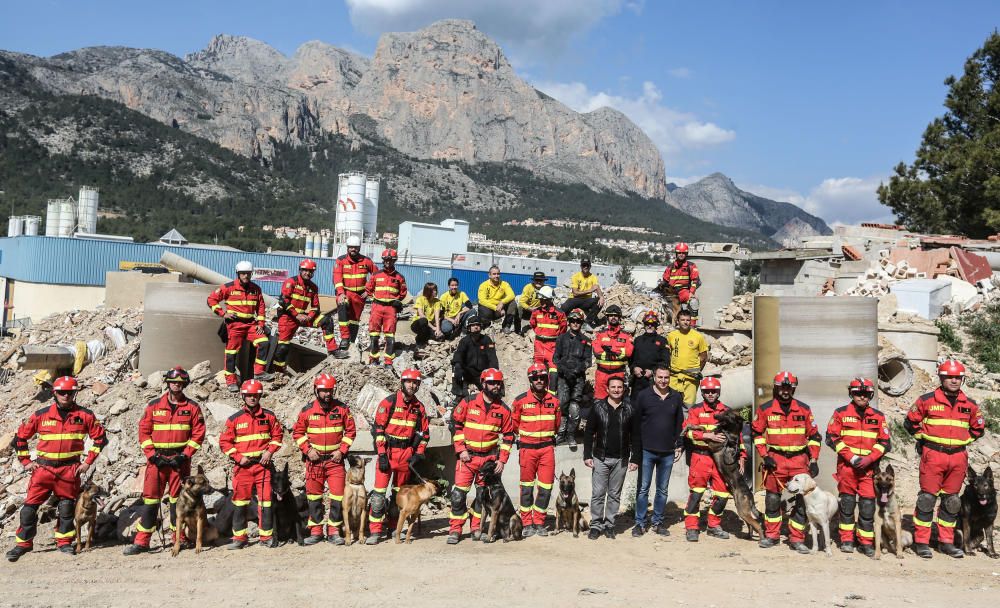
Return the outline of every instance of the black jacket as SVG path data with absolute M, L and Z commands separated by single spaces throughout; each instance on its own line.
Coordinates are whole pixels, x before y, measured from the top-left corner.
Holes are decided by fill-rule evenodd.
M 553 360 L 558 372 L 565 377 L 583 376 L 592 364 L 592 351 L 591 340 L 582 332 L 573 333 L 570 329 L 557 337 Z
M 632 436 L 634 453 L 645 450 L 662 454 L 667 454 L 683 446 L 684 401 L 682 393 L 669 388 L 666 397 L 661 400 L 651 385 L 633 397 L 633 427 Z
M 633 417 L 634 413 L 630 400 L 627 395 L 620 406 L 616 409 L 611 408 L 607 403 L 606 398 L 595 402 L 589 413 L 584 433 L 584 460 L 590 459 L 595 457 L 600 459 L 604 457 L 607 438 L 608 419 L 610 415 L 620 415 L 622 458 L 638 464 L 641 454 L 632 450 Z
M 499 368 L 495 345 L 490 337 L 481 333 L 475 334 L 467 334 L 460 340 L 452 359 L 453 364 L 458 364 L 464 367 L 482 370 L 490 368 Z
M 633 354 L 629 365 L 630 369 L 636 367 L 652 370 L 658 365 L 669 366 L 670 354 L 666 337 L 656 333 L 651 334 L 641 333 L 633 339 Z

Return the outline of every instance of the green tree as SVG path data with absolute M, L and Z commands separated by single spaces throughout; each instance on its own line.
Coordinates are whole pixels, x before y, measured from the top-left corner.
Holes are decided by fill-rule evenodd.
M 996 87 L 1000 74 L 1000 34 L 994 31 L 979 50 L 966 60 L 962 77 L 949 76 L 943 83 L 949 88 L 945 101 L 946 114 L 933 120 L 926 129 L 912 165 L 900 163 L 887 184 L 882 183 L 878 189 L 879 200 L 891 208 L 900 222 L 915 231 L 964 234 L 975 237 L 983 237 L 1000 229 L 1000 91 Z
M 632 266 L 628 261 L 624 261 L 621 265 L 615 277 L 618 283 L 630 286 L 635 286 L 635 282 L 632 273 Z

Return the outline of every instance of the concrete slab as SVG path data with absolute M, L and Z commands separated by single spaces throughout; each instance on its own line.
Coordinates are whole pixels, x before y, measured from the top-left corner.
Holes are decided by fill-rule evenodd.
M 146 283 L 144 297 L 145 305 L 142 341 L 139 365 L 141 375 L 147 375 L 155 371 L 169 369 L 177 365 L 189 367 L 206 360 L 210 361 L 213 371 L 224 368 L 224 347 L 217 333 L 221 320 L 211 312 L 206 303 L 207 296 L 216 288 L 212 284 Z
M 145 296 L 145 286 L 149 283 L 172 283 L 191 282 L 187 277 L 178 273 L 159 273 L 155 274 L 131 271 L 125 272 L 106 272 L 105 295 L 105 306 L 111 308 L 136 308 L 144 306 Z

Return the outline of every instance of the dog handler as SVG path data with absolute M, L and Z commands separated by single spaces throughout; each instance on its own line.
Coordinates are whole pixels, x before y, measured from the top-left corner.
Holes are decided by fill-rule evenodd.
M 80 492 L 80 480 L 90 468 L 107 442 L 105 430 L 92 412 L 76 404 L 76 395 L 80 387 L 75 378 L 63 375 L 52 382 L 55 402 L 34 412 L 17 430 L 13 443 L 16 456 L 25 470 L 31 473 L 26 496 L 20 514 L 20 524 L 15 535 L 16 545 L 5 554 L 8 561 L 15 562 L 23 555 L 32 550 L 36 530 L 38 509 L 53 493 L 57 497 L 55 537 L 59 552 L 74 555 L 73 541 L 75 536 L 74 516 L 75 504 Z M 30 460 L 29 440 L 37 434 L 39 439 L 36 446 L 36 460 Z M 84 454 L 84 439 L 89 436 L 92 442 L 84 462 L 80 464 L 80 456 Z
M 526 538 L 533 535 L 546 536 L 545 519 L 555 477 L 555 436 L 561 422 L 560 402 L 547 390 L 549 383 L 549 373 L 545 363 L 535 362 L 527 370 L 530 389 L 513 400 L 513 425 L 517 434 L 520 471 L 520 515 L 523 526 L 522 536 Z
M 874 557 L 874 519 L 876 507 L 874 476 L 878 467 L 877 462 L 891 447 L 890 439 L 884 414 L 869 405 L 876 391 L 872 380 L 858 377 L 852 380 L 848 387 L 851 403 L 835 410 L 826 430 L 826 442 L 838 455 L 836 477 L 838 484 L 840 519 L 839 528 L 842 552 L 849 553 L 854 551 L 855 534 L 860 552 L 869 557 Z M 856 504 L 858 508 L 857 530 L 855 530 L 854 514 Z
M 474 480 L 481 485 L 483 481 L 479 473 L 485 462 L 496 461 L 495 474 L 500 475 L 509 457 L 514 437 L 514 425 L 509 408 L 502 401 L 504 388 L 502 371 L 492 368 L 484 371 L 481 376 L 483 390 L 473 400 L 463 400 L 453 409 L 452 418 L 454 425 L 453 443 L 457 458 L 454 484 L 451 494 L 450 528 L 447 543 L 451 545 L 458 544 L 465 521 L 468 517 L 466 499 Z M 479 536 L 481 514 L 473 510 L 470 524 L 474 540 Z
M 174 535 L 180 533 L 176 526 L 176 503 L 180 492 L 182 480 L 190 474 L 192 457 L 201 446 L 206 434 L 203 412 L 198 403 L 187 398 L 183 391 L 190 382 L 189 372 L 178 366 L 166 373 L 164 380 L 167 384 L 168 390 L 158 398 L 149 402 L 138 427 L 139 443 L 147 460 L 142 493 L 143 504 L 133 543 L 124 549 L 124 555 L 134 555 L 148 551 L 151 537 L 156 528 L 156 518 L 165 490 L 169 496 L 170 529 Z
M 327 528 L 327 541 L 335 545 L 345 545 L 339 530 L 343 524 L 342 506 L 346 477 L 344 461 L 356 436 L 356 426 L 349 407 L 333 396 L 337 381 L 331 374 L 321 373 L 314 380 L 314 393 L 316 398 L 302 409 L 293 428 L 293 437 L 305 460 L 305 488 L 309 514 L 307 524 L 310 529 L 310 536 L 303 540 L 305 545 L 314 545 L 322 541 L 324 524 Z M 327 488 L 330 504 L 329 515 L 325 522 L 323 516 L 323 494 L 324 484 Z
M 773 400 L 758 406 L 751 426 L 754 446 L 763 462 L 765 495 L 765 533 L 758 545 L 765 549 L 779 544 L 781 521 L 781 491 L 796 474 L 808 473 L 815 478 L 819 473 L 817 461 L 821 446 L 821 438 L 809 406 L 793 398 L 798 379 L 788 371 L 781 371 L 774 378 Z M 790 548 L 800 553 L 810 553 L 804 542 L 807 518 L 803 501 L 797 499 L 788 519 Z
M 904 428 L 918 440 L 918 452 L 920 456 L 919 479 L 920 490 L 918 494 L 913 518 L 914 528 L 914 552 L 922 558 L 931 558 L 932 554 L 928 545 L 931 534 L 932 517 L 936 499 L 940 496 L 941 500 L 937 513 L 939 549 L 944 554 L 957 558 L 964 557 L 964 552 L 954 544 L 955 527 L 961 504 L 959 493 L 968 468 L 967 446 L 984 434 L 984 418 L 977 404 L 961 390 L 966 370 L 962 363 L 949 359 L 939 365 L 938 372 L 941 385 L 937 391 L 920 396 L 910 409 L 904 421 Z
M 283 428 L 272 411 L 261 407 L 260 402 L 264 392 L 263 385 L 258 380 L 247 380 L 242 384 L 241 393 L 244 404 L 243 409 L 228 418 L 219 440 L 220 450 L 234 461 L 235 467 L 232 479 L 232 502 L 234 506 L 232 543 L 226 546 L 230 551 L 244 548 L 247 543 L 247 522 L 246 511 L 255 488 L 259 506 L 259 536 L 261 545 L 272 548 L 278 546 L 273 536 L 272 488 L 271 483 L 273 471 L 271 464 L 273 454 L 282 448 Z

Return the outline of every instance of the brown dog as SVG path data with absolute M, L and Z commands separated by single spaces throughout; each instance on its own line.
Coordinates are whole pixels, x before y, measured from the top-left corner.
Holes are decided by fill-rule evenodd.
M 199 465 L 195 474 L 187 477 L 183 480 L 176 504 L 177 529 L 174 535 L 174 543 L 171 555 L 175 557 L 179 554 L 181 545 L 181 537 L 195 538 L 195 554 L 201 553 L 203 542 L 213 542 L 218 536 L 217 530 L 208 523 L 206 507 L 204 501 L 204 495 L 213 491 L 201 465 Z
M 563 529 L 572 531 L 574 537 L 578 537 L 581 526 L 581 516 L 582 510 L 575 491 L 575 468 L 567 475 L 560 472 L 559 483 L 559 491 L 555 507 L 555 529 L 557 533 Z
M 109 496 L 108 492 L 93 482 L 89 482 L 81 491 L 75 506 L 74 520 L 76 541 L 75 548 L 75 553 L 79 554 L 81 550 L 81 541 L 84 523 L 88 525 L 88 536 L 85 546 L 85 550 L 90 550 L 94 539 L 98 510 L 103 507 L 105 497 Z
M 898 559 L 903 559 L 903 550 L 912 545 L 913 539 L 911 532 L 902 530 L 902 515 L 901 508 L 895 494 L 895 476 L 893 467 L 890 463 L 885 469 L 877 470 L 874 477 L 874 484 L 876 495 L 876 520 L 874 540 L 875 546 L 875 559 L 880 559 L 882 554 L 886 552 L 893 552 Z
M 395 534 L 395 540 L 397 544 L 401 543 L 401 531 L 405 521 L 407 525 L 406 543 L 411 543 L 414 527 L 419 525 L 421 520 L 421 507 L 437 494 L 439 488 L 435 482 L 423 480 L 421 483 L 404 485 L 396 492 L 395 501 L 399 511 L 399 516 Z
M 368 520 L 368 495 L 365 486 L 365 466 L 370 462 L 372 458 L 362 458 L 352 455 L 347 456 L 349 467 L 346 474 L 346 481 L 342 505 L 343 505 L 344 539 L 348 545 L 352 544 L 352 537 L 363 544 L 367 536 Z

